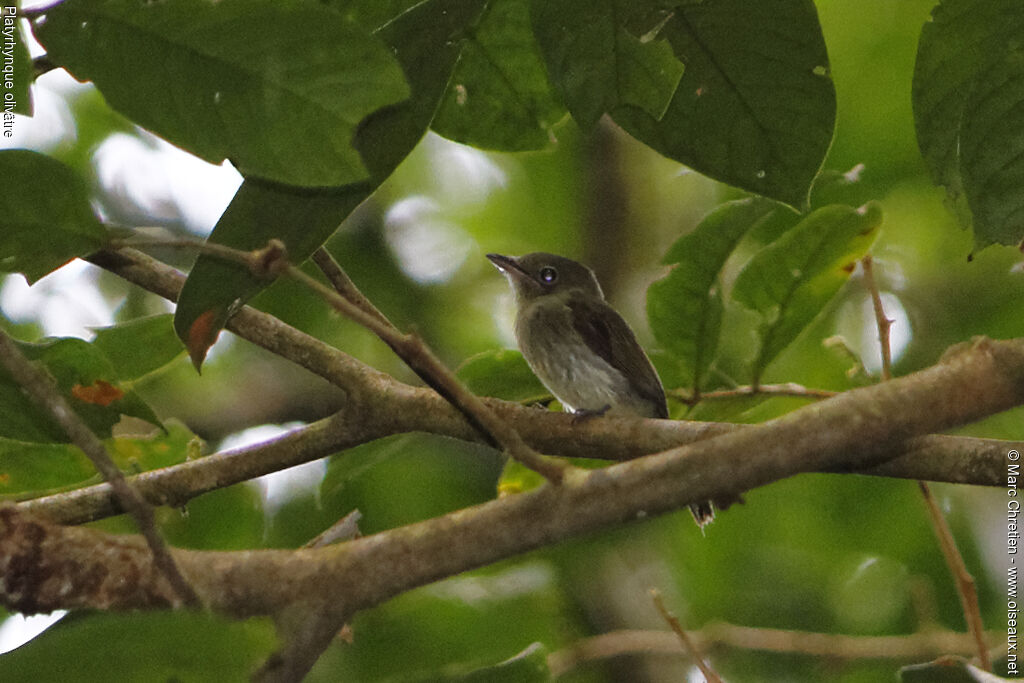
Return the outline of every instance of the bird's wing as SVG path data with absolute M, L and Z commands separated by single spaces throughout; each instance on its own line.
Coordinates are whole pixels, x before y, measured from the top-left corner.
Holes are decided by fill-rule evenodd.
M 590 349 L 613 367 L 624 374 L 635 391 L 654 405 L 656 417 L 667 418 L 668 414 L 664 390 L 653 366 L 637 341 L 632 331 L 620 315 L 605 302 L 590 300 L 581 296 L 571 296 L 566 303 L 572 314 L 572 325 Z

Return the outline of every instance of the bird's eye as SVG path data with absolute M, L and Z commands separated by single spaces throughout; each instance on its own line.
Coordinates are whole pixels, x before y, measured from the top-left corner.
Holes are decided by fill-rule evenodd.
M 558 274 L 554 267 L 546 266 L 539 271 L 539 275 L 542 282 L 546 284 L 552 284 L 558 279 Z

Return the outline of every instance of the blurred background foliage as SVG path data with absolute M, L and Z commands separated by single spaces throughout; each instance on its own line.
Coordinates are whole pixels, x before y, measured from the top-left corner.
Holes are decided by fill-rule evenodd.
M 539 641 L 551 653 L 587 636 L 625 628 L 665 629 L 646 592 L 657 586 L 688 629 L 715 622 L 852 635 L 906 634 L 937 627 L 966 630 L 959 603 L 914 482 L 853 476 L 803 475 L 752 492 L 701 534 L 685 511 L 580 539 L 410 592 L 354 618 L 350 643 L 333 644 L 309 680 L 433 680 L 459 677 L 479 666 L 504 661 Z M 456 368 L 479 353 L 514 347 L 508 286 L 482 255 L 550 251 L 580 259 L 595 268 L 607 294 L 649 348 L 656 348 L 644 315 L 646 287 L 668 271 L 660 262 L 669 246 L 721 202 L 743 195 L 660 156 L 606 122 L 585 136 L 568 119 L 557 127 L 557 145 L 541 152 L 487 153 L 430 134 L 326 244 L 360 287 L 402 329 L 417 329 L 449 365 Z M 1024 336 L 1020 253 L 997 245 L 976 253 L 930 180 L 915 141 L 910 96 L 917 37 L 934 4 L 931 0 L 817 1 L 839 103 L 836 136 L 824 168 L 843 173 L 863 164 L 856 182 L 828 186 L 822 197 L 856 206 L 876 199 L 886 216 L 872 253 L 893 329 L 895 373 L 905 374 L 934 363 L 948 346 L 980 334 L 1001 338 Z M 159 510 L 163 531 L 174 545 L 199 548 L 297 547 L 353 509 L 361 510 L 363 534 L 398 526 L 492 499 L 503 465 L 491 450 L 439 437 L 404 435 L 372 443 L 288 477 L 277 476 L 202 496 L 182 510 Z M 95 204 L 110 222 L 206 235 L 241 179 L 228 167 L 211 167 L 176 151 L 111 111 L 97 92 L 55 72 L 41 77 L 34 91 L 36 118 L 18 120 L 18 143 L 55 156 L 91 180 Z M 168 614 L 69 616 L 31 642 L 0 658 L 5 680 L 56 680 L 73 670 L 77 680 L 109 680 L 113 655 L 119 680 L 238 680 L 264 659 L 275 638 L 270 623 L 225 624 L 203 616 Z M 325 416 L 340 406 L 340 392 L 318 378 L 224 333 L 198 376 L 185 356 L 132 382 L 161 418 L 174 418 L 203 440 L 208 453 Z M 1 324 L 22 340 L 57 335 L 91 336 L 90 328 L 169 311 L 169 304 L 77 261 L 28 289 L 20 276 L 7 276 L 0 291 Z M 869 297 L 857 273 L 823 315 L 769 366 L 762 380 L 842 390 L 868 379 L 848 374 L 858 362 L 877 381 L 879 357 Z M 1001 490 L 936 485 L 935 490 L 976 580 L 986 628 L 1005 628 Z M 899 661 L 785 655 L 720 648 L 709 657 L 724 678 L 735 681 L 892 681 Z M 251 303 L 406 382 L 415 379 L 384 345 L 290 282 L 277 282 Z M 630 656 L 581 665 L 560 680 L 698 680 L 683 658 Z M 739 370 L 752 360 L 754 318 L 730 307 L 723 322 L 722 359 L 711 386 L 747 383 Z M 698 405 L 690 417 L 759 423 L 804 404 L 797 398 L 749 398 Z M 1017 410 L 963 431 L 996 438 L 1024 439 L 1024 411 Z M 191 258 L 169 251 L 156 255 L 185 268 Z M 96 525 L 117 531 L 131 528 L 117 518 Z M 852 355 L 822 341 L 839 334 Z

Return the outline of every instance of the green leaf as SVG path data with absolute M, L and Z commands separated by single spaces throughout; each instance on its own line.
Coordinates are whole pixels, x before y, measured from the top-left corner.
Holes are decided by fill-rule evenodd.
M 3 78 L 0 78 L 0 90 L 3 94 L 0 104 L 4 110 L 2 131 L 5 138 L 13 138 L 13 113 L 30 116 L 34 113 L 30 87 L 33 80 L 33 68 L 32 61 L 18 22 L 18 17 L 14 12 L 20 3 L 6 6 L 0 6 L 0 16 L 4 17 L 0 23 L 0 29 L 3 40 L 4 58 Z M 12 43 L 8 42 L 7 36 L 11 36 Z M 8 64 L 11 70 L 7 72 Z
M 513 350 L 499 350 L 480 353 L 464 361 L 457 370 L 457 375 L 472 392 L 478 395 L 495 397 L 510 401 L 537 401 L 550 397 L 550 393 L 535 376 L 520 352 Z
M 376 112 L 362 123 L 353 142 L 372 174 L 371 181 L 324 189 L 308 190 L 251 179 L 245 180 L 209 238 L 213 242 L 241 249 L 262 247 L 272 236 L 285 242 L 292 262 L 302 262 L 335 231 L 348 214 L 386 178 L 417 143 L 426 130 L 442 96 L 461 49 L 453 37 L 482 10 L 483 0 L 426 0 L 383 26 L 376 34 L 393 50 L 412 86 L 412 97 L 403 103 Z M 208 256 L 199 256 L 180 295 L 174 323 L 176 332 L 185 345 L 198 368 L 235 306 L 244 303 L 269 284 L 249 273 L 245 268 Z
M 243 183 L 211 234 L 209 241 L 244 250 L 264 247 L 271 238 L 281 239 L 287 247 L 290 258 L 297 262 L 303 260 L 336 229 L 345 216 L 368 195 L 366 186 L 351 186 L 334 189 L 301 190 L 250 179 Z M 268 281 L 256 277 L 246 268 L 238 264 L 208 256 L 200 256 L 184 284 L 175 313 L 174 328 L 198 367 L 237 304 L 246 301 L 268 285 Z
M 536 40 L 531 29 L 527 0 L 492 0 L 479 22 L 467 26 L 462 41 L 460 59 L 451 78 L 450 84 L 432 125 L 432 129 L 449 139 L 480 148 L 507 151 L 531 150 L 547 147 L 553 139 L 551 128 L 564 116 L 565 110 L 554 96 Z
M 634 36 L 626 29 L 624 18 L 644 7 L 650 10 L 652 3 L 611 0 L 592 2 L 584 0 L 534 0 L 531 4 L 531 17 L 534 30 L 543 52 L 551 78 L 577 123 L 584 128 L 591 128 L 603 114 L 622 106 L 637 107 L 656 120 L 662 119 L 685 69 L 676 57 L 668 40 Z
M 1016 245 L 1024 242 L 1024 130 L 1024 47 L 1014 52 L 1008 52 L 985 73 L 985 77 L 977 79 L 969 100 L 973 104 L 964 110 L 960 140 L 960 153 L 964 190 L 973 218 L 976 244 L 980 247 L 993 243 Z M 1024 6 L 1018 5 L 1021 13 L 1024 18 Z M 1024 19 L 1020 29 L 1024 33 Z
M 97 471 L 91 462 L 79 448 L 68 444 L 36 443 L 0 437 L 0 496 L 48 491 L 88 480 L 97 476 Z
M 738 275 L 731 296 L 747 308 L 760 312 L 766 321 L 759 331 L 761 346 L 754 368 L 754 383 L 758 381 L 766 366 L 812 322 L 848 279 L 858 262 L 867 252 L 874 240 L 882 219 L 882 212 L 878 204 L 870 203 L 858 209 L 840 205 L 831 205 L 814 211 L 781 237 L 757 253 Z
M 162 681 L 245 680 L 277 646 L 273 625 L 269 619 L 230 620 L 205 611 L 178 611 L 141 611 L 123 614 L 96 612 L 76 614 L 67 617 L 24 646 L 3 655 L 5 679 L 11 681 L 63 680 L 68 677 L 69 663 L 73 661 L 74 679 L 83 683 L 112 681 Z M 108 648 L 102 644 L 118 643 L 118 655 L 112 658 Z
M 80 449 L 69 444 L 35 443 L 0 437 L 0 495 L 24 494 L 28 493 L 37 494 L 99 480 L 99 475 L 91 462 Z M 113 438 L 107 442 L 108 451 L 117 466 L 127 473 L 147 471 L 185 462 L 189 442 L 196 437 L 189 429 L 179 422 L 172 420 L 167 423 L 167 431 L 157 431 L 151 436 Z
M 996 242 L 1016 245 L 1024 235 L 1024 160 L 1024 138 L 1020 135 L 1024 119 L 1024 51 L 1019 38 L 1024 32 L 1024 6 L 1017 0 L 944 0 L 932 11 L 932 19 L 922 27 L 914 73 L 912 100 L 919 148 L 930 169 L 934 182 L 945 187 L 965 228 L 973 222 L 977 247 Z
M 834 131 L 835 93 L 829 70 L 829 61 L 813 1 L 809 0 L 722 0 L 682 4 L 630 18 L 630 33 L 642 36 L 653 32 L 668 40 L 685 70 L 667 110 L 660 119 L 635 106 L 621 106 L 611 116 L 632 135 L 659 152 L 713 178 L 800 208 L 807 204 L 810 187 L 828 152 Z
M 77 256 L 88 254 L 102 246 L 108 234 L 91 209 L 88 189 L 78 174 L 54 159 L 32 151 L 16 149 L 0 151 L 0 178 L 4 178 L 4 187 L 0 197 L 0 272 L 22 272 L 30 284 Z
M 77 79 L 93 81 L 113 108 L 172 142 L 215 164 L 229 158 L 243 174 L 301 186 L 331 186 L 367 180 L 369 173 L 351 142 L 359 123 L 374 111 L 405 99 L 410 92 L 395 58 L 381 41 L 339 14 L 311 0 L 186 0 L 170 3 L 141 3 L 130 0 L 69 1 L 50 8 L 36 32 L 52 61 L 68 69 Z
M 163 314 L 136 319 L 116 325 L 95 330 L 96 335 L 93 343 L 111 362 L 120 380 L 129 381 L 138 379 L 167 365 L 177 358 L 184 351 L 173 330 L 173 314 Z
M 753 227 L 773 212 L 775 207 L 772 202 L 761 199 L 745 199 L 726 203 L 708 214 L 692 232 L 679 238 L 668 251 L 662 262 L 676 265 L 666 277 L 653 283 L 647 292 L 647 312 L 652 331 L 662 348 L 674 355 L 685 382 L 697 392 L 717 351 L 723 307 L 720 278 L 720 271 L 742 237 Z
M 28 359 L 40 362 L 54 378 L 59 388 L 75 411 L 97 435 L 103 438 L 110 436 L 112 427 L 120 420 L 121 415 L 130 415 L 159 426 L 159 420 L 150 407 L 133 391 L 120 388 L 118 376 L 110 362 L 98 348 L 80 339 L 60 338 L 33 344 L 19 342 L 19 346 Z M 0 436 L 24 441 L 67 442 L 67 436 L 52 422 L 48 415 L 27 398 L 6 371 L 0 370 Z

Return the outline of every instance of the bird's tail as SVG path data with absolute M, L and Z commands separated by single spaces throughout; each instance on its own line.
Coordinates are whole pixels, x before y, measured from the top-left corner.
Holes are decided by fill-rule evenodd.
M 714 512 L 711 501 L 703 501 L 699 503 L 690 504 L 690 509 L 697 525 L 703 531 L 704 527 L 714 519 Z

